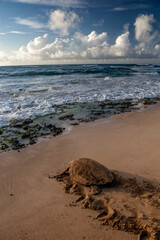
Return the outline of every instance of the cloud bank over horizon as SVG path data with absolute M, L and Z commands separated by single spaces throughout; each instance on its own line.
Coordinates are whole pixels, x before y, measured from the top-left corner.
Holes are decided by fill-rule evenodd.
M 81 18 L 73 11 L 56 9 L 58 10 L 51 11 L 48 17 L 48 21 L 46 25 L 30 19 L 15 18 L 16 23 L 37 29 L 47 29 L 50 31 L 57 32 L 58 36 L 53 41 L 49 40 L 49 34 L 46 33 L 31 40 L 25 45 L 21 46 L 18 50 L 7 53 L 3 51 L 0 52 L 0 64 L 3 65 L 47 64 L 86 63 L 145 63 L 151 60 L 156 62 L 160 60 L 160 33 L 156 30 L 154 30 L 154 24 L 156 20 L 152 14 L 141 14 L 136 17 L 134 24 L 135 39 L 136 43 L 133 47 L 130 41 L 130 27 L 128 22 L 123 27 L 121 34 L 116 38 L 113 44 L 110 44 L 107 32 L 102 32 L 98 34 L 95 30 L 90 31 L 89 33 L 85 35 L 81 31 L 77 31 L 78 24 L 81 22 Z M 74 33 L 70 36 L 70 31 L 74 29 Z M 15 31 L 15 35 L 19 33 Z

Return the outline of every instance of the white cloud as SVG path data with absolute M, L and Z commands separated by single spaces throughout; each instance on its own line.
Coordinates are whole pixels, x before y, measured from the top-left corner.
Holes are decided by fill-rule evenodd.
M 115 7 L 117 8 L 113 8 L 113 11 L 122 11 L 129 10 L 127 8 L 123 7 Z
M 160 50 L 160 44 L 157 44 L 155 47 L 156 50 Z
M 14 30 L 9 32 L 7 32 L 11 34 L 15 34 L 22 35 L 26 33 L 24 32 Z
M 3 51 L 0 51 L 0 63 L 2 60 L 2 62 L 6 60 L 7 58 L 8 60 L 8 58 L 7 54 Z
M 44 34 L 41 38 L 41 36 L 36 38 L 32 41 L 30 41 L 27 45 L 26 49 L 27 49 L 29 53 L 30 53 L 34 52 L 33 53 L 40 49 L 42 49 L 47 43 L 48 34 Z
M 90 34 L 86 35 L 86 36 L 81 33 L 77 32 L 74 36 L 76 44 L 77 44 L 76 48 L 76 50 L 78 45 L 79 47 L 79 55 L 80 59 L 81 57 L 87 59 L 99 58 L 103 58 L 106 51 L 106 47 L 108 47 L 108 45 L 106 41 L 107 39 L 107 34 L 108 33 L 104 32 L 100 34 L 97 34 L 96 31 L 92 31 Z
M 94 63 L 99 62 L 104 63 L 109 60 L 112 61 L 118 59 L 123 59 L 127 58 L 132 57 L 130 48 L 129 35 L 129 31 L 124 32 L 124 33 L 117 37 L 114 45 L 110 45 L 107 41 L 107 33 L 105 32 L 98 34 L 93 30 L 91 33 L 87 35 L 77 32 L 73 37 L 69 38 L 56 38 L 53 42 L 49 43 L 47 34 L 38 37 L 31 41 L 25 46 L 20 47 L 18 51 L 14 51 L 9 56 L 3 53 L 3 57 L 0 61 L 0 64 L 5 65 L 7 62 L 7 65 L 16 64 L 44 64 L 67 63 L 87 63 L 92 62 Z M 155 48 L 158 49 L 158 46 Z
M 71 43 L 70 39 L 66 39 L 56 38 L 54 42 L 50 43 L 48 43 L 48 36 L 49 35 L 45 34 L 42 36 L 40 36 L 31 41 L 26 45 L 28 46 L 22 46 L 18 51 L 14 52 L 14 55 L 16 59 L 20 59 L 21 63 L 26 63 L 30 62 L 30 64 L 34 64 L 38 61 L 40 63 L 44 63 L 49 62 L 55 60 L 71 59 L 74 58 L 74 51 L 73 51 L 70 43 Z
M 69 29 L 72 28 L 76 27 L 77 24 L 80 20 L 77 14 L 71 11 L 68 12 L 60 10 L 54 10 L 50 15 L 49 26 L 51 30 L 54 30 L 60 32 L 60 34 L 64 36 L 69 35 Z
M 117 37 L 117 38 L 114 45 L 112 46 L 111 47 L 111 54 L 112 54 L 119 57 L 123 57 L 128 55 L 130 50 L 129 32 L 130 31 L 126 31 L 126 32 Z
M 11 0 L 15 2 L 19 2 L 29 4 L 38 4 L 49 5 L 53 6 L 68 7 L 74 7 L 78 8 L 79 7 L 83 7 L 85 5 L 85 1 L 83 0 Z
M 124 11 L 129 10 L 144 9 L 152 7 L 150 6 L 152 5 L 139 3 L 138 2 L 134 4 L 135 3 L 129 3 L 129 0 L 127 4 L 124 4 L 124 6 L 115 7 L 111 10 L 114 11 Z
M 25 25 L 32 28 L 37 29 L 46 28 L 46 25 L 43 24 L 38 22 L 38 21 L 30 19 L 21 18 L 17 17 L 18 18 L 14 18 L 15 22 L 22 25 Z
M 128 48 L 130 44 L 128 38 L 129 32 L 124 33 L 117 38 L 115 44 L 111 46 L 107 43 L 107 33 L 105 32 L 98 34 L 93 30 L 91 33 L 85 36 L 81 33 L 77 32 L 72 38 L 57 38 L 52 42 L 48 44 L 48 35 L 46 34 L 38 37 L 31 41 L 25 46 L 20 47 L 18 51 L 13 52 L 9 59 L 11 61 L 17 62 L 17 64 L 37 64 L 37 62 L 42 64 L 47 63 L 55 63 L 55 61 L 60 61 L 61 64 L 65 61 L 75 61 L 85 60 L 83 61 L 96 60 L 110 58 L 124 57 L 128 52 Z
M 91 32 L 87 35 L 85 35 L 80 32 L 76 32 L 73 36 L 67 37 L 61 36 L 63 37 L 55 38 L 53 42 L 49 42 L 47 33 L 42 36 L 37 37 L 24 46 L 20 47 L 17 51 L 12 52 L 9 54 L 3 53 L 5 52 L 0 52 L 0 65 L 27 64 L 44 64 L 67 63 L 115 63 L 125 63 L 144 62 L 155 59 L 158 61 L 160 60 L 160 39 L 158 33 L 154 31 L 152 24 L 154 19 L 151 15 L 141 15 L 135 20 L 136 32 L 136 40 L 138 41 L 138 45 L 134 46 L 131 46 L 129 38 L 130 33 L 129 28 L 129 24 L 124 25 L 124 32 L 117 37 L 114 44 L 109 44 L 108 39 L 107 33 L 103 32 L 99 34 L 94 31 Z M 62 35 L 67 35 L 71 27 L 70 23 L 73 22 L 73 24 L 75 19 L 74 14 L 72 17 L 73 12 L 66 12 L 57 10 L 58 16 L 53 12 L 55 14 L 52 20 L 58 21 L 51 26 L 58 31 L 60 31 Z M 156 34 L 158 38 L 152 37 Z M 148 37 L 149 41 L 145 39 Z M 68 18 L 65 17 L 69 14 Z M 69 19 L 70 21 L 65 20 Z M 143 26 L 141 27 L 142 22 Z
M 44 36 L 40 36 L 36 38 L 32 41 L 31 41 L 25 46 L 20 47 L 18 51 L 15 51 L 13 52 L 10 60 L 12 60 L 14 54 L 15 60 L 15 62 L 21 62 L 21 64 L 29 64 L 29 61 L 31 64 L 35 64 L 37 60 L 38 61 L 43 61 L 43 55 L 42 57 L 41 53 L 48 43 L 48 35 L 46 34 L 42 35 Z
M 136 18 L 136 20 L 134 24 L 135 28 L 135 37 L 137 41 L 144 43 L 149 42 L 155 38 L 156 36 L 156 32 L 153 32 L 152 22 L 153 24 L 155 20 L 154 21 L 154 16 L 152 14 L 148 15 L 145 15 L 144 14 L 140 15 L 140 16 Z
M 139 56 L 145 58 L 143 57 L 149 58 L 158 56 L 159 52 L 157 48 L 155 47 L 159 41 L 160 39 L 160 34 L 156 31 L 153 28 L 153 24 L 155 21 L 154 17 L 152 14 L 148 15 L 141 14 L 141 15 L 137 17 L 135 23 L 134 22 L 135 30 L 135 37 L 138 42 L 139 42 L 135 47 L 135 55 Z
M 33 18 L 22 18 L 18 17 L 14 18 L 15 22 L 18 24 L 24 25 L 34 29 L 43 29 L 47 28 L 53 31 L 57 32 L 61 35 L 65 36 L 69 35 L 69 31 L 72 27 L 73 28 L 77 27 L 78 22 L 80 22 L 80 18 L 79 17 L 75 12 L 71 11 L 63 11 L 59 9 L 58 10 L 52 11 L 50 14 L 48 23 L 44 24 L 39 22 Z M 16 34 L 16 31 L 15 32 Z M 18 31 L 17 32 L 18 34 Z
M 91 33 L 86 36 L 81 33 L 77 32 L 76 32 L 74 36 L 75 36 L 75 38 L 80 40 L 84 43 L 88 43 L 87 44 L 89 43 L 91 46 L 91 44 L 95 45 L 100 43 L 104 41 L 106 39 L 107 35 L 107 33 L 106 32 L 100 33 L 102 34 L 97 35 L 96 31 L 92 31 Z
M 2 32 L 0 34 L 1 35 L 14 34 L 23 35 L 27 33 L 23 32 L 14 30 L 13 31 L 5 32 L 6 33 Z

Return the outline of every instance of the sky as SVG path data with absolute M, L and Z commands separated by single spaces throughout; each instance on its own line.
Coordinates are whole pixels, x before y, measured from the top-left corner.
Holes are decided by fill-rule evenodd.
M 91 63 L 135 63 L 140 64 L 151 63 L 160 63 L 160 0 L 91 0 L 0 0 L 0 66 L 13 65 L 66 64 Z

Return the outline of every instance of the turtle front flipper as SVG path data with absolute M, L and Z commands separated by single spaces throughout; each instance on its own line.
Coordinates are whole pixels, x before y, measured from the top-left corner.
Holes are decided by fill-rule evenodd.
M 69 166 L 67 169 L 60 174 L 56 175 L 48 175 L 48 179 L 49 178 L 53 179 L 54 178 L 58 181 L 63 181 L 64 179 L 65 178 L 69 176 Z

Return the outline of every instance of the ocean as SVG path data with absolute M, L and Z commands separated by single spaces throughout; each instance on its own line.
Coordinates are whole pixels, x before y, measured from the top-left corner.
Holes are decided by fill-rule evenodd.
M 29 118 L 33 119 L 38 116 L 43 116 L 49 114 L 54 113 L 56 106 L 60 106 L 77 103 L 87 103 L 102 102 L 108 100 L 114 102 L 130 99 L 130 100 L 159 97 L 160 95 L 160 65 L 109 65 L 98 65 L 62 65 L 32 66 L 14 66 L 0 67 L 0 127 L 6 126 L 14 119 L 25 119 Z

